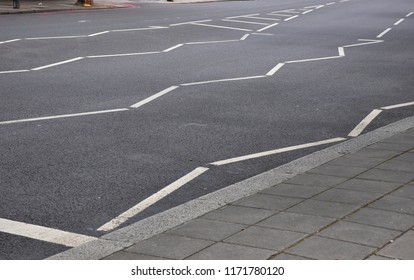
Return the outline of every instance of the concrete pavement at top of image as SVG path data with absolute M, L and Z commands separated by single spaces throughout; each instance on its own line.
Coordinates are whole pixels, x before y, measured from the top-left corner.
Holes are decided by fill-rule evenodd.
M 356 259 L 383 260 L 402 259 L 414 261 L 414 116 L 404 120 L 302 158 L 273 170 L 141 221 L 103 236 L 99 239 L 51 257 L 48 259 L 96 259 L 119 260 L 187 259 L 193 260 L 254 259 L 290 260 L 325 259 L 352 260 Z M 236 190 L 241 188 L 248 190 L 243 194 Z

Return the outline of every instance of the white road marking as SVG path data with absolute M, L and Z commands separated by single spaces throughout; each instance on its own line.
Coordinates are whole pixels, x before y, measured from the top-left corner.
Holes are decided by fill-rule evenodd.
M 0 218 L 0 232 L 21 236 L 37 240 L 39 240 L 62 245 L 70 247 L 76 247 L 87 242 L 92 241 L 97 239 L 97 238 L 74 233 L 64 231 L 31 224 L 15 221 Z
M 396 26 L 403 22 L 405 19 L 401 19 L 396 22 L 393 24 Z
M 39 67 L 31 69 L 31 70 L 36 71 L 41 70 L 52 67 L 60 65 L 69 63 L 83 59 L 85 58 L 83 57 L 78 57 L 76 58 L 70 59 L 68 60 L 55 63 Z
M 344 57 L 345 56 L 344 47 L 338 47 L 338 50 L 339 56 Z
M 19 41 L 22 39 L 11 39 L 13 40 L 9 40 L 1 42 L 0 43 L 1 44 L 10 43 Z
M 381 38 L 390 31 L 392 30 L 392 28 L 388 28 L 385 30 L 377 36 L 377 38 Z
M 126 108 L 121 108 L 123 109 L 115 109 L 99 111 L 88 112 L 71 114 L 60 115 L 43 117 L 34 118 L 22 119 L 18 120 L 4 121 L 0 122 L 0 125 L 9 124 L 20 123 L 38 121 L 54 119 L 65 118 L 83 116 L 99 114 L 112 113 L 126 111 L 130 110 Z
M 79 38 L 83 38 L 87 36 L 84 35 L 80 35 L 76 36 L 64 36 L 48 37 L 39 37 L 29 38 L 25 38 L 25 40 L 41 40 L 58 39 L 66 39 Z
M 398 108 L 410 106 L 413 106 L 414 104 L 414 102 L 410 102 L 406 103 L 398 104 L 384 107 L 380 107 L 382 108 L 380 109 L 387 110 Z
M 316 58 L 308 59 L 292 61 L 288 61 L 285 63 L 295 63 L 308 62 L 312 61 L 327 60 L 331 59 L 342 58 L 342 56 L 330 56 L 332 57 L 328 57 Z
M 82 23 L 91 22 L 90 20 L 82 20 L 78 21 L 78 23 Z
M 316 7 L 315 8 L 315 9 L 319 9 L 324 7 L 326 5 L 320 5 Z
M 303 14 L 307 14 L 313 11 L 314 10 L 309 10 L 302 13 Z
M 251 36 L 249 35 L 251 34 L 246 34 L 239 40 L 243 41 L 247 39 L 247 37 Z
M 341 3 L 345 2 L 349 2 L 351 0 L 342 0 L 340 1 Z
M 257 16 L 261 14 L 249 14 L 247 15 L 243 15 L 237 16 L 227 17 L 227 19 L 239 18 L 244 17 L 246 17 Z
M 154 54 L 158 54 L 162 52 L 144 52 L 142 53 L 131 53 L 119 54 L 101 55 L 88 56 L 85 58 L 104 58 L 115 57 L 132 56 L 147 55 Z
M 284 63 L 280 63 L 278 64 L 265 75 L 267 76 L 272 76 L 286 64 Z
M 224 26 L 214 25 L 199 23 L 190 23 L 193 25 L 209 27 L 225 29 L 236 30 L 241 31 L 245 31 L 250 32 L 253 30 L 247 29 L 237 28 Z
M 162 29 L 166 29 L 170 27 L 153 26 L 149 26 L 151 27 L 141 28 L 124 29 L 118 30 L 111 30 L 111 32 L 123 32 L 138 31 L 151 30 Z
M 355 137 L 361 134 L 364 129 L 382 112 L 382 110 L 376 109 L 375 109 L 361 121 L 348 135 L 350 137 Z
M 138 214 L 152 205 L 156 203 L 163 198 L 175 191 L 204 173 L 209 170 L 209 168 L 203 167 L 198 167 L 191 172 L 152 195 L 142 201 L 136 205 L 100 227 L 97 231 L 108 231 L 114 229 L 122 224 L 132 217 L 136 216 Z
M 275 23 L 273 24 L 272 24 L 268 26 L 261 29 L 257 30 L 257 32 L 262 32 L 263 31 L 271 28 L 278 25 L 280 23 Z
M 284 17 L 291 17 L 291 15 L 279 14 L 274 13 L 270 13 L 267 15 L 272 15 Z
M 93 37 L 108 33 L 111 31 L 103 31 L 101 32 L 100 32 L 88 35 L 88 37 Z
M 250 33 L 253 35 L 268 36 L 272 36 L 275 34 L 269 33 Z
M 172 47 L 162 51 L 163 52 L 169 52 L 173 50 L 183 46 L 185 44 L 178 44 Z
M 405 17 L 409 17 L 414 14 L 414 12 L 410 12 L 410 13 L 405 16 Z
M 243 23 L 258 25 L 262 25 L 266 26 L 269 24 L 265 23 L 257 22 L 244 21 L 240 20 L 228 19 L 223 19 L 222 21 L 230 22 Z
M 130 107 L 134 108 L 138 108 L 160 97 L 178 88 L 180 86 L 172 86 L 162 91 L 147 98 L 137 103 L 130 106 Z
M 222 43 L 234 42 L 238 42 L 241 40 L 239 39 L 235 40 L 228 40 L 216 41 L 212 41 L 198 42 L 194 42 L 184 43 L 187 45 L 192 45 L 205 44 Z
M 343 46 L 343 48 L 347 48 L 351 47 L 367 45 L 380 43 L 384 42 L 383 40 L 379 40 L 363 39 L 358 39 L 358 41 L 364 41 L 367 43 L 363 43 L 347 45 Z
M 0 71 L 0 74 L 4 74 L 17 73 L 29 72 L 31 70 L 10 70 L 8 71 Z
M 284 19 L 284 21 L 288 21 L 293 19 L 299 17 L 299 15 L 295 15 L 295 16 L 290 17 L 286 19 Z
M 220 166 L 229 164 L 242 161 L 253 159 L 281 153 L 297 150 L 312 147 L 328 144 L 343 141 L 347 139 L 345 138 L 335 138 L 331 139 L 315 142 L 299 145 L 283 148 L 267 151 L 248 155 L 232 158 L 211 163 L 210 162 L 211 165 Z
M 170 24 L 169 26 L 177 26 L 191 24 L 196 23 L 211 22 L 212 20 L 210 19 L 208 20 L 195 21 L 187 22 L 178 23 L 174 24 Z
M 206 81 L 189 83 L 183 84 L 180 85 L 182 86 L 189 86 L 205 84 L 214 83 L 224 82 L 231 81 L 236 81 L 253 79 L 266 78 L 267 76 L 262 75 L 260 76 L 254 76 L 237 78 L 223 79 Z
M 326 5 L 327 6 L 335 4 L 335 2 L 331 2 L 324 5 Z
M 265 20 L 276 21 L 280 21 L 280 19 L 272 18 L 258 17 L 246 17 L 249 19 L 258 19 Z

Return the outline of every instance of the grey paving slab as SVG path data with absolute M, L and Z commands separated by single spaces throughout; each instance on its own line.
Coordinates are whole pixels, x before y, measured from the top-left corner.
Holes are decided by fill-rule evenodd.
M 361 205 L 361 206 L 373 201 L 383 195 L 379 193 L 374 193 L 364 192 L 349 190 L 334 188 L 320 194 L 311 199 L 317 200 L 337 202 L 356 205 Z
M 134 252 L 119 251 L 121 252 L 118 252 L 103 259 L 106 260 L 167 260 L 169 259 L 159 257 L 146 255 L 133 253 Z
M 287 253 L 290 253 L 314 259 L 325 260 L 353 260 L 364 259 L 375 251 L 375 248 L 346 242 L 317 236 L 314 236 L 307 239 L 291 249 L 287 250 Z
M 381 228 L 360 224 L 345 221 L 341 221 L 333 225 L 320 232 L 318 235 L 331 238 L 369 246 L 377 247 L 381 247 L 402 233 L 399 231 Z
M 385 161 L 386 161 L 386 158 L 381 158 L 357 157 L 350 155 L 344 156 L 337 159 L 328 163 L 329 164 L 339 165 L 344 166 L 352 166 L 366 168 L 370 168 L 374 167 L 379 164 L 380 164 Z
M 392 191 L 396 189 L 402 185 L 402 183 L 388 182 L 371 180 L 365 179 L 356 178 L 349 180 L 335 187 L 335 188 L 352 190 L 357 191 L 366 192 L 370 192 L 384 194 Z
M 413 148 L 413 143 L 394 143 L 380 142 L 369 146 L 367 147 L 374 149 L 390 150 L 397 151 L 407 151 Z
M 254 224 L 276 213 L 278 211 L 259 209 L 254 208 L 239 206 L 230 205 L 223 208 L 218 209 L 207 214 L 200 218 L 211 220 L 222 221 L 232 223 L 236 223 L 250 225 Z
M 401 154 L 403 152 L 399 151 L 387 150 L 378 149 L 364 148 L 352 154 L 352 156 L 357 157 L 372 158 L 389 159 L 397 156 Z
M 220 241 L 244 229 L 244 226 L 239 224 L 230 223 L 208 220 L 200 219 L 196 219 L 169 231 L 167 233 L 181 236 L 190 237 L 199 239 L 203 239 L 215 241 Z
M 234 244 L 250 246 L 265 249 L 275 250 L 280 251 L 292 245 L 305 237 L 307 234 L 275 229 L 253 226 L 228 238 L 223 241 L 225 242 Z
M 407 152 L 409 153 L 405 153 L 401 155 L 394 159 L 396 159 L 397 160 L 409 162 L 413 163 L 414 161 L 414 153 L 412 152 Z
M 124 251 L 147 255 L 162 257 L 172 259 L 183 259 L 213 244 L 214 242 L 203 240 L 171 235 L 166 234 L 162 234 L 140 242 L 131 247 L 128 248 Z
M 404 198 L 390 195 L 383 198 L 377 201 L 370 205 L 371 208 L 374 208 L 387 210 L 404 213 L 410 214 L 414 215 L 414 200 L 409 198 Z
M 326 175 L 314 174 L 301 174 L 285 182 L 286 183 L 300 185 L 314 186 L 325 187 L 332 187 L 342 183 L 348 179 L 343 177 L 338 177 Z
M 362 167 L 361 167 L 337 165 L 330 163 L 323 165 L 313 169 L 307 172 L 307 173 L 311 173 L 329 175 L 341 177 L 346 177 L 351 178 L 356 176 L 368 170 L 366 169 L 368 168 Z
M 414 178 L 414 173 L 408 172 L 393 171 L 389 170 L 379 169 L 374 168 L 358 176 L 357 178 L 365 179 L 369 179 L 373 180 L 390 182 L 405 183 L 411 182 Z
M 390 160 L 376 167 L 376 168 L 380 169 L 391 170 L 407 172 L 414 172 L 414 162 L 397 160 L 399 157 L 398 158 Z
M 250 247 L 233 244 L 223 243 L 219 242 L 191 256 L 186 259 L 195 260 L 265 260 L 277 252 L 277 251 L 268 250 L 264 249 Z
M 382 142 L 397 143 L 406 143 L 410 144 L 414 143 L 414 135 L 413 135 L 409 133 L 403 133 L 387 138 L 383 140 L 382 141 Z
M 388 245 L 378 252 L 377 254 L 380 255 L 392 258 L 394 258 L 406 260 L 414 260 L 414 231 L 408 231 L 408 232 L 404 234 L 389 245 Z
M 272 256 L 269 260 L 312 260 L 312 259 L 300 256 L 284 253 L 280 253 L 282 254 L 277 254 L 276 256 Z
M 266 194 L 256 194 L 235 202 L 234 205 L 244 206 L 263 209 L 273 210 L 277 210 L 281 211 L 301 202 L 303 199 L 298 198 L 284 197 Z
M 367 258 L 365 259 L 368 260 L 394 260 L 394 259 L 381 256 L 376 255 L 372 255 Z
M 406 198 L 414 199 L 414 185 L 410 185 L 410 184 L 399 189 L 392 193 L 393 197 L 394 196 Z
M 291 197 L 304 198 L 309 198 L 327 189 L 327 187 L 304 186 L 300 185 L 286 184 L 280 184 L 273 187 L 265 189 L 266 190 L 261 191 L 261 193 Z
M 359 206 L 354 205 L 332 202 L 312 200 L 307 200 L 287 210 L 287 212 L 305 214 L 316 216 L 335 218 L 339 218 L 344 216 L 356 210 Z
M 414 216 L 406 214 L 393 212 L 379 209 L 368 208 L 364 208 L 346 218 L 347 221 L 355 222 L 357 223 L 392 229 L 396 230 L 403 231 L 410 229 L 414 224 Z
M 293 213 L 286 212 L 282 212 L 270 217 L 256 225 L 260 226 L 267 227 L 278 229 L 301 232 L 306 233 L 312 233 L 317 231 L 331 223 L 336 219 L 330 218 Z

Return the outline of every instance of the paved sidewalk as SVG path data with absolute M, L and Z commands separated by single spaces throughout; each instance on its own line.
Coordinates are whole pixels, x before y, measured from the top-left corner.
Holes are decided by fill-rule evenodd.
M 223 203 L 210 206 L 209 201 L 216 197 L 226 197 L 226 191 L 220 191 L 171 210 L 169 214 L 160 214 L 104 236 L 99 240 L 54 256 L 49 259 L 104 259 L 131 260 L 174 259 L 260 259 L 264 260 L 341 259 L 349 260 L 360 259 L 386 260 L 393 259 L 414 259 L 414 117 L 411 117 L 401 131 L 391 132 L 393 128 L 384 128 L 298 160 L 281 168 L 286 171 L 269 173 L 268 177 L 284 174 L 278 183 L 230 203 L 231 198 L 224 198 Z M 313 165 L 311 169 L 289 177 L 298 165 Z M 260 181 L 248 180 L 243 186 L 247 189 L 256 182 L 268 183 L 260 174 Z M 157 232 L 154 222 L 166 227 Z M 236 190 L 229 187 L 229 195 Z M 151 227 L 155 233 L 147 233 Z M 325 164 L 318 163 L 322 157 Z M 183 224 L 180 219 L 188 221 Z

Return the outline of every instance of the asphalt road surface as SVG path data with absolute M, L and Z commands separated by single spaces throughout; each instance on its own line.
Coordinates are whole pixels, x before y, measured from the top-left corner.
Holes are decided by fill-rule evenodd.
M 176 5 L 129 2 L 137 8 L 83 12 L 65 12 L 0 16 L 0 259 L 42 259 L 113 230 L 268 170 L 315 151 L 413 115 L 414 103 L 414 6 L 411 0 L 352 0 L 348 1 L 286 0 L 258 0 Z

